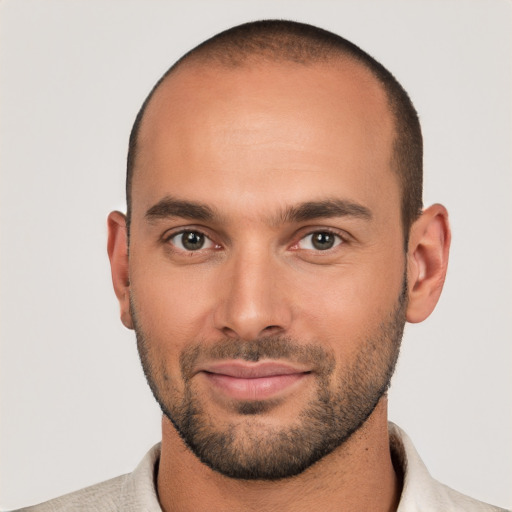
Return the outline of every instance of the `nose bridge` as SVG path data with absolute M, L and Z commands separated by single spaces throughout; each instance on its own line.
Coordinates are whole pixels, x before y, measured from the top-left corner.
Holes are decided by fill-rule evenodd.
M 238 337 L 249 340 L 270 334 L 282 332 L 288 328 L 291 316 L 288 305 L 279 285 L 280 277 L 278 257 L 274 254 L 268 246 L 254 243 L 234 250 L 226 267 L 224 278 L 226 284 L 225 291 L 216 311 L 216 325 L 224 334 Z

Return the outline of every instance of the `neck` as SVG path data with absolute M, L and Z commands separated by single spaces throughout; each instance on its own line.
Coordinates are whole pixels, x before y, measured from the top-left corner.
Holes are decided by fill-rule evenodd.
M 212 470 L 199 461 L 185 445 L 168 419 L 163 417 L 162 448 L 157 485 L 161 507 L 166 512 L 179 512 L 226 511 L 239 510 L 264 512 L 268 511 L 293 512 L 316 510 L 329 511 L 340 510 L 349 511 L 371 510 L 377 512 L 389 512 L 397 509 L 401 489 L 391 461 L 387 423 L 387 400 L 384 396 L 372 414 L 361 428 L 344 444 L 299 475 L 277 481 L 257 481 L 239 480 L 226 477 Z

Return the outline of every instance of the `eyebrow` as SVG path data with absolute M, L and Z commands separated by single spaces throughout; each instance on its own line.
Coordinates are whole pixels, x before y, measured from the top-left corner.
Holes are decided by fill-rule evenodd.
M 177 217 L 186 219 L 207 221 L 211 220 L 216 216 L 213 209 L 207 205 L 191 201 L 177 199 L 167 196 L 148 209 L 145 216 L 149 221 L 173 217 Z
M 277 217 L 272 220 L 272 224 L 279 224 L 291 222 L 303 222 L 321 218 L 344 217 L 352 217 L 370 221 L 373 215 L 368 208 L 360 204 L 351 201 L 339 199 L 327 199 L 318 201 L 309 201 L 285 208 Z M 211 221 L 220 217 L 213 208 L 205 204 L 192 201 L 176 199 L 171 196 L 167 196 L 147 210 L 145 216 L 149 221 L 176 217 L 193 220 Z
M 368 208 L 360 204 L 351 201 L 339 199 L 328 199 L 326 200 L 305 202 L 285 209 L 281 216 L 281 222 L 302 222 L 320 218 L 341 217 L 352 217 L 365 220 L 371 220 L 372 214 Z

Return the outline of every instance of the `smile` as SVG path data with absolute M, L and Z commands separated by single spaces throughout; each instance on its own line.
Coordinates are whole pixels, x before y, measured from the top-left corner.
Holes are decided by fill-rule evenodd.
M 212 364 L 200 371 L 214 389 L 235 400 L 264 400 L 292 390 L 298 383 L 310 375 L 310 371 L 285 364 L 274 362 L 250 363 L 237 361 Z

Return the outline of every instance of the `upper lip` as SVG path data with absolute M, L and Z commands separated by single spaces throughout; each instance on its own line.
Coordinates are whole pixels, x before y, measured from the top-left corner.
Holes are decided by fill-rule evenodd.
M 307 373 L 311 370 L 296 365 L 275 361 L 248 362 L 246 361 L 223 361 L 202 365 L 200 371 L 237 378 L 259 378 L 276 376 L 281 375 L 289 375 L 303 373 Z

